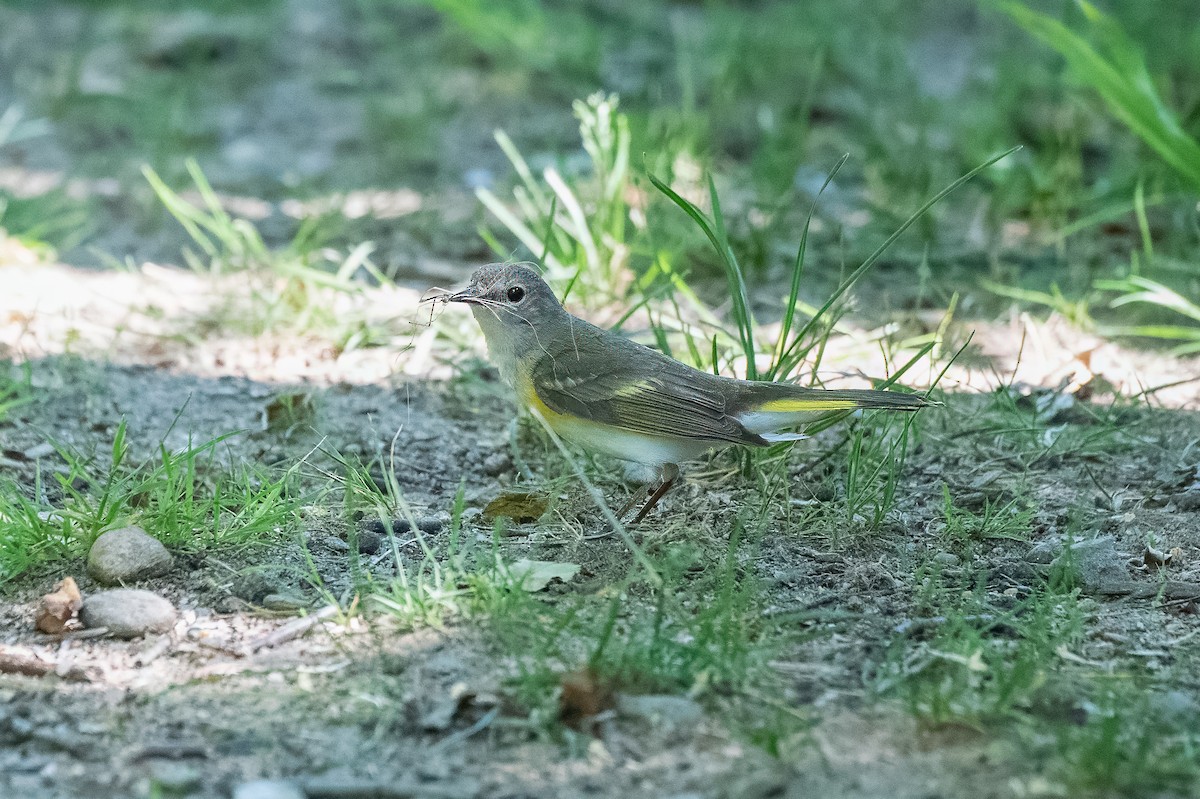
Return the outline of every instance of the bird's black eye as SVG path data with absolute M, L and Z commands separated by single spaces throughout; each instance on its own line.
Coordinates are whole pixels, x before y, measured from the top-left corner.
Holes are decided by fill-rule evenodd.
M 517 303 L 521 302 L 524 298 L 526 293 L 523 287 L 514 285 L 507 289 L 507 297 L 510 302 Z

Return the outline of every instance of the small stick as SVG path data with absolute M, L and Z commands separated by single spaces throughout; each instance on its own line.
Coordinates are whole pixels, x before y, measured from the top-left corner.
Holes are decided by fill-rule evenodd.
M 60 633 L 44 635 L 40 640 L 51 641 L 69 641 L 84 640 L 102 637 L 109 634 L 109 630 L 106 626 L 105 627 L 90 628 L 67 631 Z
M 57 674 L 57 664 L 43 661 L 36 658 L 0 650 L 0 674 L 17 674 L 34 677 L 42 677 L 53 674 Z M 79 667 L 71 666 L 62 674 L 57 676 L 70 681 L 85 682 L 89 680 L 87 674 Z
M 271 648 L 299 637 L 326 619 L 331 618 L 339 612 L 339 608 L 335 605 L 329 605 L 318 610 L 310 615 L 291 621 L 275 630 L 251 641 L 245 645 L 244 650 L 245 655 L 252 654 L 262 648 Z
M 177 760 L 198 758 L 196 759 L 204 759 L 208 757 L 208 750 L 202 743 L 174 742 L 167 741 L 159 743 L 147 744 L 133 754 L 129 759 L 134 763 L 152 759 L 166 759 Z
M 134 661 L 135 665 L 142 667 L 146 666 L 156 660 L 168 650 L 172 643 L 171 635 L 162 635 L 156 641 L 137 656 Z
M 299 785 L 308 799 L 457 799 L 465 795 L 474 795 L 474 789 L 465 794 L 463 785 L 438 786 L 434 783 L 418 783 L 409 779 L 403 779 L 396 783 L 380 783 L 352 778 L 340 779 L 336 778 L 315 778 L 304 781 Z

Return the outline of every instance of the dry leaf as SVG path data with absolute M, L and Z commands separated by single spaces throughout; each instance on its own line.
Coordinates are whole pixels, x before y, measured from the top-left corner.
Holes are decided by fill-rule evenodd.
M 74 579 L 68 576 L 56 585 L 53 592 L 43 596 L 36 615 L 36 626 L 38 630 L 52 634 L 61 633 L 76 616 L 82 604 L 82 597 Z
M 560 717 L 564 724 L 579 729 L 585 721 L 614 706 L 615 702 L 612 687 L 602 680 L 589 666 L 564 675 L 561 680 L 560 707 Z
M 548 505 L 546 498 L 536 494 L 515 492 L 502 494 L 489 502 L 482 512 L 483 519 L 489 522 L 501 517 L 512 519 L 515 523 L 520 524 L 535 522 L 546 512 Z

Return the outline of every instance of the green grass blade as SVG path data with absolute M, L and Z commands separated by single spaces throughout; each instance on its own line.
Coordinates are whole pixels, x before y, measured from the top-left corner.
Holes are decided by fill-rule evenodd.
M 1114 114 L 1171 166 L 1196 187 L 1200 189 L 1200 144 L 1183 129 L 1178 117 L 1162 100 L 1147 69 L 1142 53 L 1114 21 L 1089 3 L 1079 0 L 1078 4 L 1103 48 L 1103 53 L 1085 38 L 1057 19 L 1010 0 L 995 0 L 995 5 L 1029 33 L 1054 48 L 1066 61 L 1073 72 L 1100 95 Z
M 932 207 L 980 172 L 1020 149 L 1019 145 L 993 156 L 954 181 L 935 195 L 910 216 L 870 255 L 849 275 L 798 333 L 783 355 L 780 374 L 788 374 L 797 364 L 796 351 L 811 329 L 820 319 L 861 277 L 903 233 Z
M 810 206 L 802 231 L 780 333 L 776 343 L 775 352 L 767 374 L 768 380 L 778 380 L 783 376 L 779 369 L 794 321 L 804 269 L 805 258 L 811 225 L 820 197 L 849 158 L 848 152 L 842 156 L 830 171 L 819 189 Z
M 753 324 L 746 300 L 744 279 L 725 237 L 715 190 L 710 178 L 710 190 L 714 208 L 715 226 L 702 211 L 651 173 L 646 175 L 654 186 L 687 214 L 704 233 L 720 257 L 730 286 L 733 304 L 733 312 L 738 329 L 740 343 L 747 362 L 747 378 L 756 380 L 757 374 L 753 336 Z

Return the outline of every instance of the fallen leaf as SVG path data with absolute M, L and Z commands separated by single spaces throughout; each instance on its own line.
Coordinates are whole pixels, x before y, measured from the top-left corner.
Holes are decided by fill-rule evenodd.
M 563 675 L 560 685 L 560 718 L 564 724 L 579 729 L 585 721 L 614 706 L 614 693 L 611 686 L 589 667 L 586 667 Z
M 76 616 L 82 604 L 82 598 L 74 578 L 67 576 L 56 585 L 53 592 L 43 596 L 36 615 L 36 626 L 38 630 L 51 634 L 61 633 Z
M 545 589 L 552 580 L 557 579 L 565 583 L 570 581 L 579 573 L 580 565 L 571 563 L 544 561 L 535 561 L 527 559 L 522 559 L 510 565 L 509 571 L 515 581 L 527 592 L 537 592 Z
M 519 524 L 535 522 L 547 511 L 548 505 L 546 497 L 536 494 L 515 492 L 502 494 L 489 502 L 485 507 L 482 513 L 483 519 L 489 522 L 501 517 L 510 519 Z

